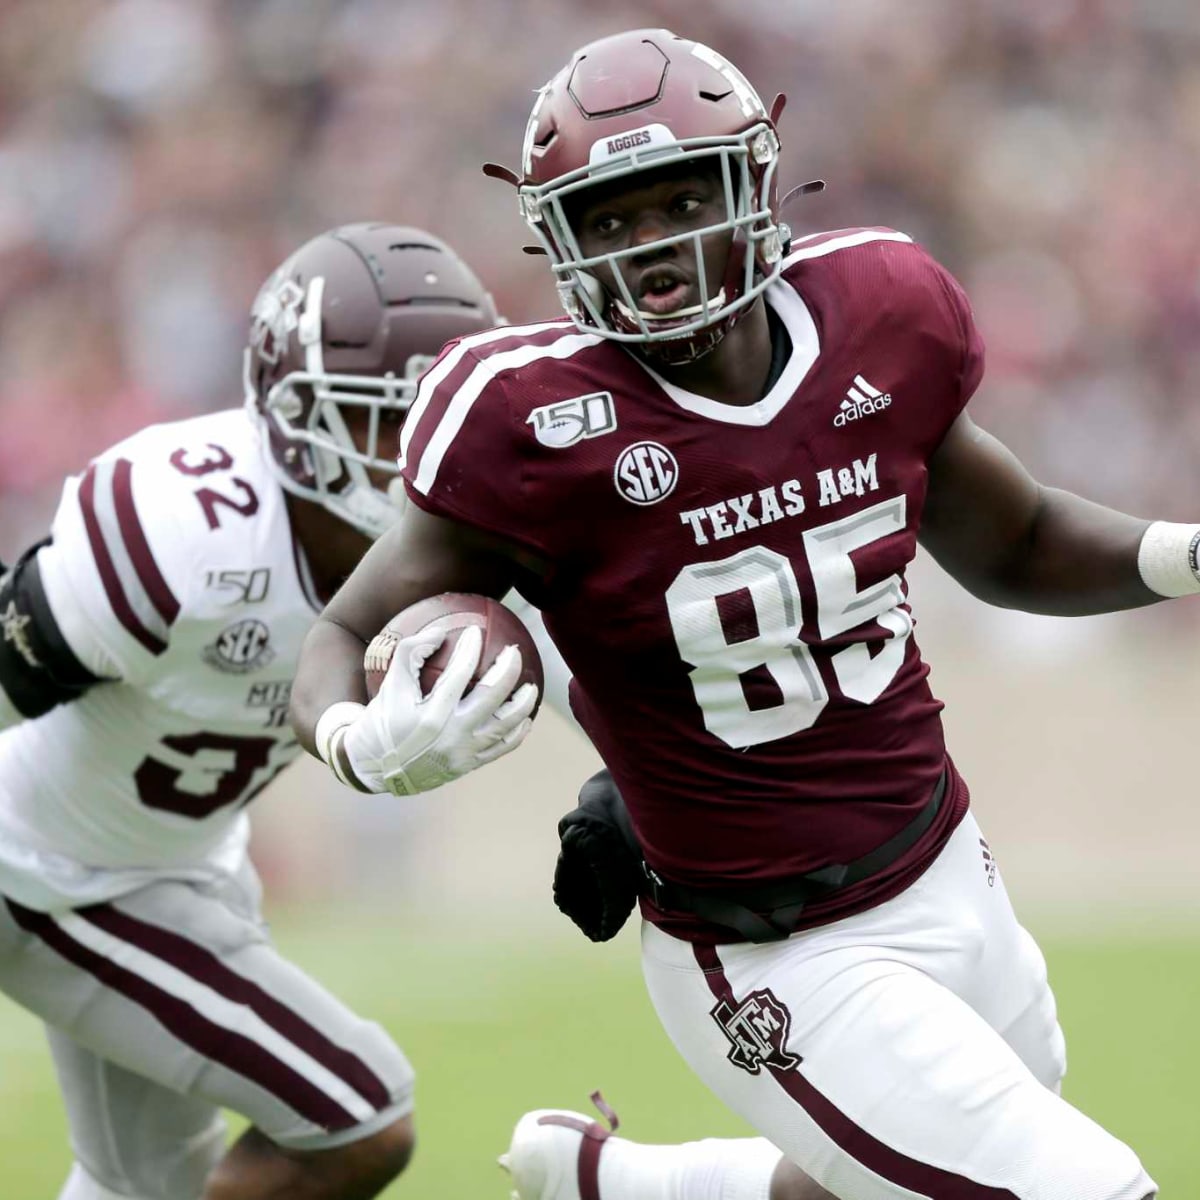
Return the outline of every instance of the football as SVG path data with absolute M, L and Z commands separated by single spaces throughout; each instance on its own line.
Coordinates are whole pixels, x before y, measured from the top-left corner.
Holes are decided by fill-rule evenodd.
M 463 629 L 473 625 L 482 627 L 483 641 L 479 664 L 471 679 L 471 687 L 481 678 L 505 646 L 515 643 L 521 652 L 522 670 L 514 690 L 529 681 L 538 687 L 538 700 L 533 713 L 540 707 L 544 685 L 543 667 L 537 647 L 527 627 L 516 615 L 498 601 L 486 596 L 466 593 L 444 593 L 418 602 L 399 613 L 372 639 L 364 654 L 364 670 L 369 698 L 376 695 L 388 668 L 397 642 L 431 625 L 447 631 L 446 641 L 424 662 L 420 677 L 421 688 L 426 695 L 440 676 Z

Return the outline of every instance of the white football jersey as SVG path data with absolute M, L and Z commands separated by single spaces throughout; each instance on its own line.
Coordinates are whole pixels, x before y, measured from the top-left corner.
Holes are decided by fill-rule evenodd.
M 29 906 L 45 908 L 104 900 L 165 874 L 188 878 L 238 867 L 248 839 L 244 806 L 300 749 L 285 716 L 301 643 L 321 607 L 292 533 L 284 497 L 250 418 L 240 409 L 147 428 L 101 455 L 80 477 L 67 480 L 52 529 L 52 542 L 38 552 L 41 579 L 59 628 L 81 662 L 107 679 L 76 700 L 0 733 L 0 891 Z

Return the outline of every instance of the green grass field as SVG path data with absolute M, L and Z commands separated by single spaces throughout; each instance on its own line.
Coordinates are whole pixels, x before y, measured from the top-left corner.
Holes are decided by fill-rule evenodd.
M 505 1200 L 507 1186 L 495 1163 L 516 1118 L 527 1108 L 551 1105 L 586 1108 L 588 1091 L 601 1086 L 633 1138 L 668 1141 L 748 1132 L 692 1079 L 657 1026 L 640 981 L 636 941 L 629 931 L 608 947 L 595 947 L 564 934 L 529 933 L 524 941 L 490 940 L 469 931 L 442 937 L 374 924 L 290 919 L 276 923 L 280 945 L 361 1011 L 381 1021 L 405 1048 L 419 1072 L 418 1115 L 421 1144 L 412 1169 L 387 1195 L 447 1200 Z M 1067 1095 L 1083 1109 L 1134 1145 L 1170 1200 L 1200 1195 L 1200 1140 L 1196 1136 L 1200 1066 L 1200 933 L 1151 940 L 1043 937 L 1072 1059 Z M 48 1055 L 35 1022 L 0 998 L 0 1196 L 5 1200 L 53 1200 L 70 1160 Z

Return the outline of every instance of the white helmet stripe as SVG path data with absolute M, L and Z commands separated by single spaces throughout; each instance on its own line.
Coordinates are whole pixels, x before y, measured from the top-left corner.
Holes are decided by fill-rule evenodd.
M 698 43 L 692 47 L 692 54 L 722 74 L 732 87 L 746 118 L 763 117 L 767 115 L 764 105 L 747 78 L 730 62 L 708 46 Z
M 325 281 L 324 276 L 314 276 L 309 283 L 304 311 L 299 320 L 297 328 L 297 336 L 300 343 L 305 346 L 306 368 L 310 374 L 319 376 L 324 373 L 322 333 L 322 306 Z

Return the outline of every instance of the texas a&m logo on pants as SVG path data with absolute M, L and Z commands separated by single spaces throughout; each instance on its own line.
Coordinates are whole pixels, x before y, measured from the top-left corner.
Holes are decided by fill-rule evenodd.
M 723 998 L 710 1012 L 732 1045 L 728 1057 L 732 1063 L 753 1075 L 758 1075 L 763 1065 L 789 1071 L 802 1061 L 801 1057 L 787 1052 L 786 1047 L 790 1025 L 789 1013 L 768 988 L 751 993 L 735 1007 Z

